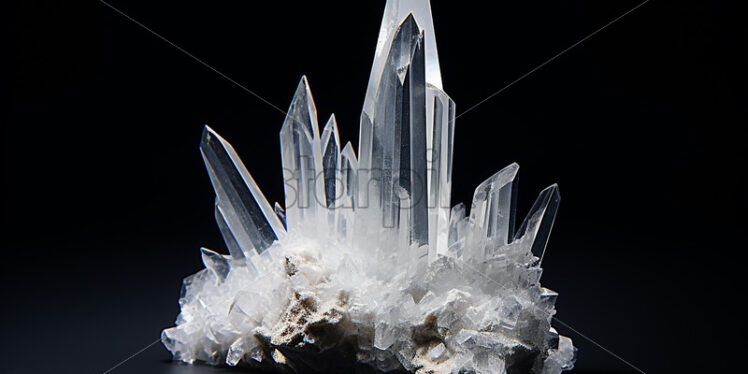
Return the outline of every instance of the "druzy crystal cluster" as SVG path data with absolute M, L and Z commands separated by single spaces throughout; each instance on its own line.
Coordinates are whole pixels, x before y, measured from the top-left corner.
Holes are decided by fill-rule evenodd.
M 328 119 L 320 136 L 316 111 L 307 79 L 302 77 L 280 132 L 286 202 L 271 206 L 230 144 L 206 126 L 200 146 L 216 195 L 215 216 L 230 255 L 225 255 L 203 248 L 201 255 L 206 268 L 183 280 L 177 326 L 163 330 L 162 341 L 176 360 L 294 372 L 407 371 L 421 373 L 558 373 L 573 366 L 576 350 L 569 339 L 558 334 L 551 325 L 557 293 L 540 286 L 541 263 L 560 199 L 556 184 L 543 190 L 518 228 L 514 228 L 518 164 L 510 164 L 477 187 L 469 210 L 462 204 L 450 206 L 455 104 L 443 90 L 429 2 L 425 0 L 389 0 L 386 6 L 361 118 L 358 156 L 350 143 L 341 144 L 334 115 Z

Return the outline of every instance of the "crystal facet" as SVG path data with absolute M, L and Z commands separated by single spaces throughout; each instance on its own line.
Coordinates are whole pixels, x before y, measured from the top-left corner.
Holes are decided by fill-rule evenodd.
M 233 234 L 240 248 L 245 255 L 254 249 L 259 253 L 269 247 L 272 243 L 285 235 L 285 230 L 262 193 L 245 167 L 231 145 L 215 133 L 210 127 L 206 126 L 202 138 L 200 148 L 214 188 L 217 196 L 217 206 L 221 208 L 222 216 Z
M 560 335 L 551 325 L 558 293 L 540 286 L 541 265 L 560 199 L 558 185 L 543 189 L 517 231 L 515 227 L 518 164 L 512 163 L 477 186 L 469 212 L 464 204 L 450 205 L 456 103 L 443 91 L 429 2 L 425 0 L 389 0 L 386 7 L 361 117 L 358 158 L 350 141 L 342 145 L 335 116 L 331 114 L 320 136 L 316 108 L 305 76 L 298 85 L 280 133 L 285 203 L 270 205 L 230 144 L 206 126 L 200 146 L 216 195 L 214 214 L 229 255 L 201 248 L 204 269 L 184 279 L 179 301 L 181 311 L 174 327 L 162 331 L 163 344 L 178 361 L 247 366 L 276 372 L 352 372 L 359 363 L 381 372 L 400 370 L 421 373 L 531 373 L 556 374 L 573 367 L 577 352 L 570 339 Z
M 557 184 L 553 184 L 542 191 L 536 200 L 522 225 L 516 234 L 516 238 L 526 241 L 531 244 L 531 253 L 538 258 L 540 263 L 543 260 L 547 243 L 553 226 L 560 201 L 560 196 L 559 189 Z
M 339 193 L 342 188 L 342 183 L 341 179 L 340 144 L 336 120 L 334 115 L 332 115 L 325 126 L 321 139 L 324 176 L 325 194 L 325 207 L 330 208 L 334 207 L 336 200 L 339 196 Z
M 486 259 L 490 254 L 485 252 L 492 248 L 498 248 L 509 243 L 511 235 L 514 231 L 516 188 L 515 180 L 518 174 L 519 164 L 513 163 L 492 176 L 478 186 L 475 191 L 471 208 L 471 214 L 470 219 L 476 231 L 473 235 L 477 242 L 471 243 L 475 258 L 481 260 Z
M 281 149 L 285 187 L 285 207 L 288 229 L 293 230 L 304 227 L 305 222 L 311 225 L 319 216 L 319 202 L 325 201 L 324 179 L 318 176 L 323 171 L 320 140 L 316 110 L 306 77 L 302 77 L 295 94 L 280 132 Z

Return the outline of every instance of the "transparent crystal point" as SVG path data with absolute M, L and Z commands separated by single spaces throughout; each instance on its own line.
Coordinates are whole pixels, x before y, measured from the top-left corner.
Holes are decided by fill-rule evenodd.
M 393 42 L 400 26 L 404 19 L 411 16 L 423 31 L 425 42 L 425 81 L 440 89 L 442 88 L 442 82 L 430 4 L 429 0 L 388 0 L 385 9 L 379 33 L 375 54 L 364 104 L 364 110 L 371 113 L 375 107 L 376 93 L 380 86 L 380 82 L 387 63 Z
M 340 167 L 339 174 L 341 191 L 337 196 L 335 204 L 337 219 L 336 225 L 338 233 L 349 242 L 352 241 L 355 222 L 355 204 L 358 179 L 358 161 L 352 146 L 350 142 L 347 142 L 342 151 L 340 157 Z
M 286 216 L 284 208 L 277 202 L 275 202 L 274 205 L 274 211 L 284 226 L 285 228 L 286 224 Z
M 356 192 L 358 181 L 358 173 L 359 163 L 351 143 L 347 142 L 341 153 L 341 176 L 343 192 L 340 196 L 341 202 L 339 206 L 346 208 L 354 209 L 354 204 L 356 197 Z
M 305 222 L 312 223 L 319 217 L 320 207 L 324 205 L 325 200 L 323 171 L 320 138 L 317 122 L 316 108 L 305 75 L 300 81 L 280 132 L 281 149 L 285 189 L 285 207 L 288 229 L 293 230 L 302 227 Z
M 213 272 L 220 281 L 224 281 L 228 274 L 230 269 L 230 265 L 228 259 L 222 255 L 216 252 L 206 248 L 201 248 L 201 257 L 204 265 Z
M 560 201 L 560 192 L 557 184 L 553 184 L 542 191 L 537 198 L 515 236 L 515 240 L 521 239 L 531 244 L 531 253 L 538 258 L 538 264 L 542 263 L 548 241 L 555 219 Z
M 325 205 L 328 209 L 334 207 L 337 197 L 339 197 L 342 188 L 341 171 L 341 163 L 340 156 L 341 148 L 336 119 L 333 113 L 324 128 L 321 139 L 323 163 L 325 192 Z
M 269 204 L 231 145 L 218 135 L 210 127 L 205 126 L 201 142 L 200 148 L 216 194 L 222 217 L 236 242 L 244 254 L 250 253 L 253 248 L 260 254 L 276 240 L 285 236 L 285 230 L 282 224 L 278 219 Z
M 404 215 L 408 215 L 408 239 L 411 244 L 428 245 L 429 261 L 434 261 L 438 253 L 446 253 L 448 248 L 452 147 L 455 114 L 454 103 L 443 91 L 429 0 L 389 0 L 385 9 L 361 118 L 359 153 L 360 171 L 358 192 L 361 205 L 380 208 L 382 226 L 399 228 Z
M 407 216 L 409 224 L 406 237 L 410 244 L 428 244 L 428 200 L 427 191 L 425 87 L 424 58 L 422 44 L 422 34 L 411 14 L 400 25 L 394 36 L 374 100 L 376 104 L 371 112 L 364 111 L 362 115 L 359 162 L 359 201 L 374 211 L 379 210 L 379 220 L 385 229 L 395 228 L 393 235 L 397 236 L 397 228 L 402 227 L 399 221 Z
M 487 253 L 488 247 L 478 243 L 490 244 L 490 248 L 497 248 L 510 242 L 513 236 L 516 205 L 516 191 L 517 185 L 516 180 L 520 166 L 516 163 L 512 163 L 480 184 L 475 191 L 470 213 L 470 219 L 474 228 L 475 243 L 472 248 L 478 259 L 484 259 L 491 253 Z

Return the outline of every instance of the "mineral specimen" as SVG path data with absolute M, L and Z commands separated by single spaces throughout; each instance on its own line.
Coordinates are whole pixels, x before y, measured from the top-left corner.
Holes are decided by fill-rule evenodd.
M 515 192 L 519 165 L 511 164 L 477 186 L 469 214 L 463 203 L 450 208 L 455 105 L 442 89 L 429 0 L 389 0 L 386 6 L 361 118 L 358 159 L 351 144 L 341 145 L 335 116 L 329 118 L 320 137 L 315 106 L 307 79 L 302 77 L 280 132 L 286 203 L 270 205 L 230 144 L 206 126 L 200 146 L 216 195 L 215 217 L 230 253 L 226 256 L 204 248 L 201 253 L 206 268 L 183 280 L 177 326 L 163 330 L 161 339 L 175 360 L 296 372 L 347 372 L 364 368 L 374 371 L 509 373 L 558 373 L 573 366 L 576 350 L 570 341 L 550 327 L 557 293 L 540 287 L 541 263 L 560 199 L 556 184 L 542 191 L 521 225 L 515 230 Z

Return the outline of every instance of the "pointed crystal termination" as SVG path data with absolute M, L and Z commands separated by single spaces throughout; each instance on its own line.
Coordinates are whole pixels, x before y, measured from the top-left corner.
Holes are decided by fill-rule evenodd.
M 259 254 L 266 249 L 276 240 L 285 236 L 285 230 L 262 193 L 230 144 L 213 131 L 210 127 L 206 126 L 203 133 L 200 148 L 216 194 L 222 218 L 245 257 L 255 249 Z
M 398 202 L 401 211 L 409 210 L 412 243 L 429 244 L 429 262 L 434 261 L 438 253 L 447 253 L 448 241 L 451 177 L 452 141 L 454 126 L 454 103 L 442 90 L 442 83 L 430 4 L 429 0 L 388 0 L 385 9 L 361 118 L 359 153 L 361 168 L 359 199 L 363 199 L 361 206 L 379 206 L 383 211 L 383 223 L 385 227 L 403 227 L 399 223 L 400 218 L 395 212 L 398 207 L 388 202 L 397 199 L 399 190 L 389 191 L 387 186 L 378 185 L 380 181 L 386 184 L 389 177 L 396 181 L 397 176 L 390 176 L 396 170 L 384 168 L 378 172 L 378 165 L 370 160 L 371 152 L 381 152 L 377 147 L 376 128 L 381 123 L 394 123 L 396 117 L 404 114 L 419 122 L 421 113 L 425 113 L 425 147 L 427 155 L 423 170 L 420 166 L 420 143 L 412 144 L 410 164 L 411 176 L 410 181 L 426 186 L 425 196 L 427 211 L 424 219 L 417 205 L 424 199 L 410 191 L 407 185 L 401 185 L 407 192 L 411 207 Z M 403 27 L 408 23 L 406 19 L 413 21 L 422 32 L 418 44 L 419 54 L 406 52 L 411 44 L 403 41 Z M 391 85 L 386 82 L 389 75 L 388 70 L 396 70 L 403 86 L 407 86 L 411 95 L 398 95 Z M 419 137 L 424 134 L 406 132 L 396 129 L 401 142 L 403 136 Z M 408 84 L 404 82 L 406 75 L 417 78 Z M 420 131 L 420 125 L 408 129 Z M 389 108 L 382 114 L 382 106 Z M 401 164 L 408 159 L 400 158 Z M 393 161 L 398 162 L 397 154 Z
M 375 210 L 379 209 L 380 224 L 385 228 L 399 228 L 403 213 L 408 215 L 409 227 L 408 239 L 411 243 L 405 243 L 405 248 L 410 244 L 428 244 L 428 201 L 426 183 L 426 130 L 424 61 L 422 34 L 411 14 L 402 23 L 395 33 L 374 100 L 376 104 L 372 112 L 363 111 L 362 116 L 359 167 L 359 201 Z
M 352 210 L 355 208 L 354 203 L 357 195 L 356 191 L 358 184 L 358 172 L 359 164 L 351 143 L 347 142 L 341 153 L 341 177 L 343 193 L 339 195 L 340 203 L 338 206 L 351 209 Z
M 228 259 L 222 255 L 206 248 L 201 248 L 201 254 L 202 260 L 206 268 L 210 269 L 216 276 L 218 280 L 223 281 L 228 275 L 230 269 L 230 265 Z
M 333 208 L 342 188 L 342 182 L 340 173 L 341 169 L 340 156 L 340 142 L 337 124 L 333 113 L 329 119 L 323 131 L 321 139 L 324 175 L 325 195 L 325 206 L 328 208 Z
M 338 214 L 337 229 L 340 234 L 349 241 L 353 239 L 353 234 L 355 222 L 355 203 L 357 194 L 358 180 L 358 161 L 352 146 L 348 141 L 341 152 L 340 161 L 340 172 L 339 172 L 342 190 L 339 194 L 335 204 Z
M 516 163 L 512 163 L 480 184 L 475 191 L 471 208 L 470 218 L 475 230 L 473 236 L 476 241 L 472 248 L 475 260 L 484 260 L 493 254 L 487 251 L 491 248 L 496 248 L 507 244 L 511 241 L 514 230 L 516 191 L 517 185 L 516 180 L 520 166 Z
M 405 18 L 412 16 L 423 31 L 425 42 L 425 81 L 440 89 L 442 88 L 442 83 L 431 9 L 429 0 L 388 0 L 386 5 L 380 29 L 373 63 L 364 104 L 364 112 L 373 113 L 376 103 L 376 92 L 380 86 L 381 79 L 392 48 L 394 36 Z
M 325 201 L 325 196 L 321 148 L 317 120 L 316 109 L 305 75 L 300 81 L 280 132 L 281 149 L 285 189 L 285 205 L 288 230 L 292 230 L 312 226 L 319 216 Z M 309 225 L 303 225 L 306 220 Z
M 554 184 L 542 190 L 516 234 L 514 240 L 526 240 L 532 243 L 531 253 L 538 258 L 538 266 L 542 263 L 548 241 L 555 219 L 560 201 L 560 194 L 558 184 Z
M 284 208 L 277 202 L 275 202 L 274 205 L 274 210 L 277 216 L 284 226 L 285 228 L 286 226 L 286 216 Z

